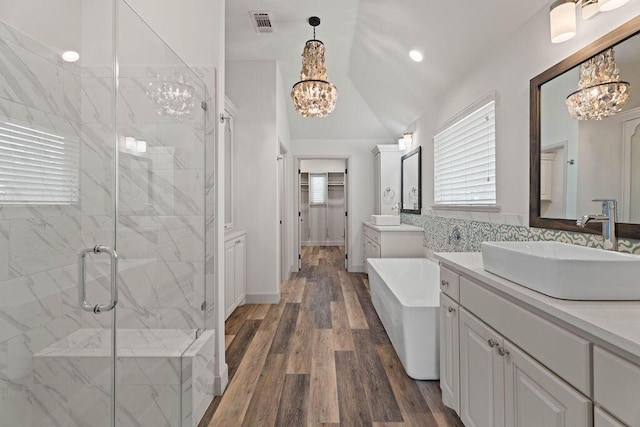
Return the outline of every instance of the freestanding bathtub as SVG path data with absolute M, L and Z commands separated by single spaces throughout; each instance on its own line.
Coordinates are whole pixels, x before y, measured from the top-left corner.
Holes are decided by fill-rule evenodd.
M 424 258 L 401 259 L 385 258 L 368 258 L 369 267 L 368 271 L 372 302 L 408 375 L 417 380 L 439 380 L 438 316 L 439 302 L 439 268 L 437 263 Z

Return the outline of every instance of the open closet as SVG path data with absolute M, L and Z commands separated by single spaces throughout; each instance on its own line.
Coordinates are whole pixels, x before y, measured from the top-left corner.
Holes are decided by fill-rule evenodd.
M 300 194 L 300 238 L 302 246 L 345 246 L 346 225 L 345 170 L 345 160 L 301 160 L 300 167 L 299 190 Z

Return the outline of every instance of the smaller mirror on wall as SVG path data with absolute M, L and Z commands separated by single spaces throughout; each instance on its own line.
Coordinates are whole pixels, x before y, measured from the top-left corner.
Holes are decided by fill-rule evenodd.
M 421 184 L 422 179 L 421 174 L 421 146 L 402 156 L 401 161 L 401 212 L 406 213 L 421 214 L 421 201 L 422 197 Z

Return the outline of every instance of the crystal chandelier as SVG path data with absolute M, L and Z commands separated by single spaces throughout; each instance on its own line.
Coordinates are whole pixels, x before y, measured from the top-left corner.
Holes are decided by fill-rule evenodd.
M 298 112 L 305 117 L 326 117 L 335 109 L 338 93 L 336 87 L 325 79 L 327 79 L 325 60 L 325 48 L 323 43 L 315 38 L 315 29 L 320 23 L 320 18 L 316 17 L 310 17 L 308 21 L 313 28 L 313 39 L 306 42 L 302 55 L 303 59 L 302 61 L 301 80 L 294 85 L 291 92 L 291 96 L 295 107 Z
M 567 107 L 572 118 L 580 120 L 599 120 L 616 114 L 621 111 L 630 94 L 630 84 L 620 80 L 619 71 L 615 64 L 613 48 L 608 50 L 593 57 L 580 65 L 580 78 L 577 91 L 569 95 L 566 99 Z
M 149 83 L 146 90 L 146 94 L 150 100 L 158 106 L 157 112 L 161 115 L 163 114 L 176 117 L 183 116 L 190 114 L 194 105 L 194 90 L 192 86 L 188 85 L 185 77 L 181 75 L 176 76 L 172 78 L 161 77 L 158 75 L 156 80 Z

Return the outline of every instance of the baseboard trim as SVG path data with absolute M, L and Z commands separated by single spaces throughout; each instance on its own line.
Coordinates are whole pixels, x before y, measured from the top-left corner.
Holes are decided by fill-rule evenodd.
M 304 247 L 323 246 L 344 246 L 344 241 L 307 241 L 302 243 L 303 248 Z
M 354 266 L 350 267 L 349 272 L 356 273 L 365 273 L 364 265 L 357 265 L 359 266 Z
M 251 294 L 247 293 L 245 297 L 245 303 L 250 304 L 278 304 L 280 301 L 280 293 L 268 294 Z
M 224 392 L 227 386 L 229 381 L 228 374 L 228 365 L 225 363 L 223 368 L 219 376 L 214 376 L 214 395 L 221 396 Z

